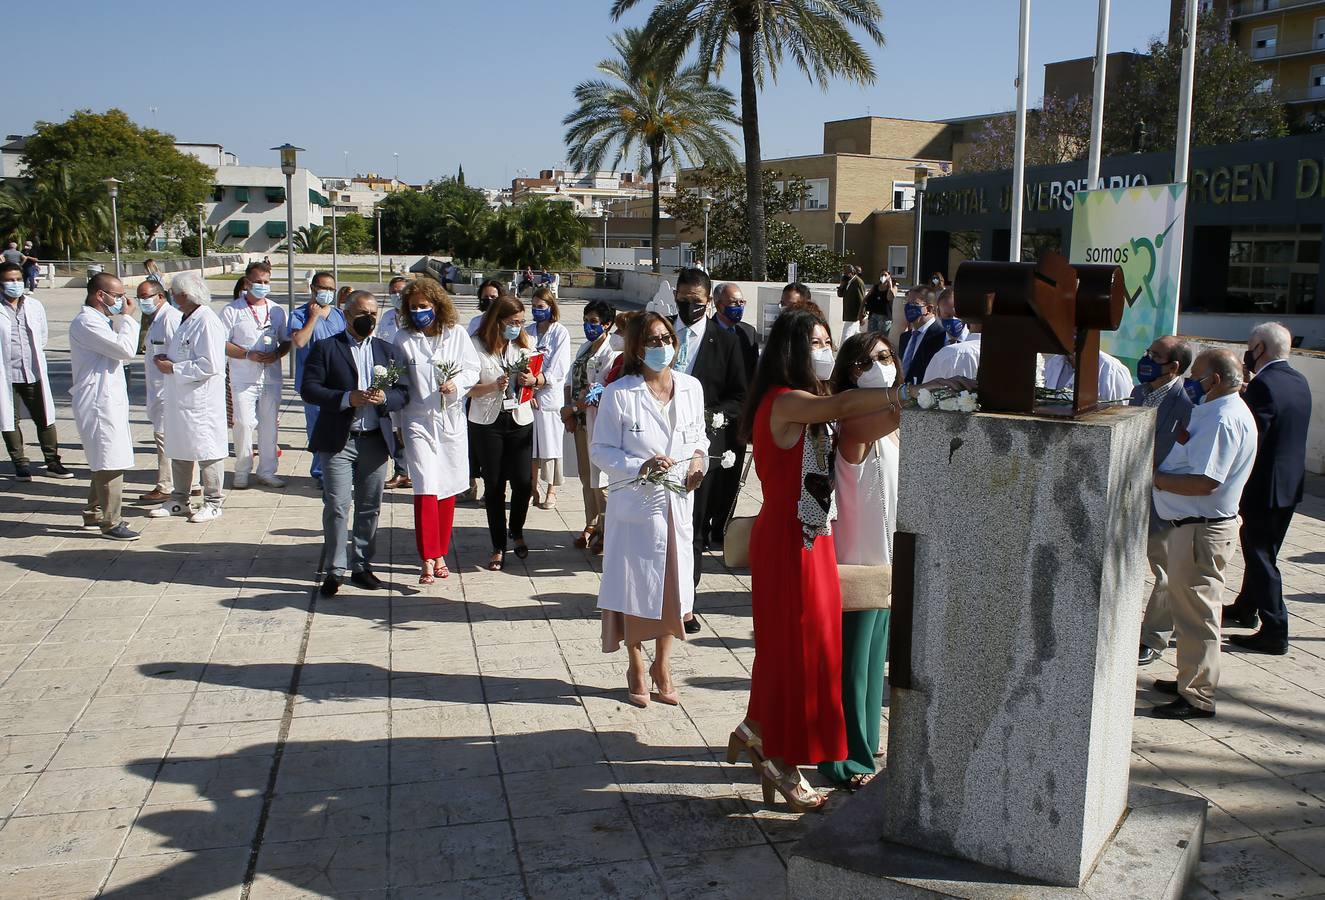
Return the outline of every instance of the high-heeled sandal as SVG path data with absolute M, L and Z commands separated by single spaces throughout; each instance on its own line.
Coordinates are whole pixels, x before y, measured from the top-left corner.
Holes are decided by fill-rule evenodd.
M 588 548 L 594 537 L 594 528 L 588 526 L 574 539 L 573 543 L 576 548 L 583 549 Z
M 799 768 L 793 767 L 791 772 L 782 772 L 769 760 L 765 760 L 761 769 L 761 781 L 764 803 L 772 805 L 775 793 L 780 794 L 794 812 L 800 813 L 821 810 L 827 802 L 827 796 L 816 791 L 801 775 Z
M 433 560 L 425 560 L 422 567 L 422 571 L 419 578 L 418 584 L 425 585 L 434 583 Z
M 504 564 L 505 549 L 500 551 L 494 551 L 491 555 L 490 561 L 487 568 L 491 571 L 502 571 Z
M 591 553 L 601 556 L 604 552 L 604 533 L 600 530 L 595 534 L 589 547 Z
M 665 692 L 661 689 L 660 680 L 655 672 L 656 661 L 649 668 L 649 674 L 659 701 L 667 705 L 675 706 L 679 706 L 679 696 L 673 684 L 673 690 L 669 692 Z
M 846 782 L 845 787 L 853 793 L 862 789 L 875 779 L 877 773 L 863 773 L 854 775 Z
M 752 766 L 756 772 L 762 774 L 762 766 L 765 761 L 761 739 L 743 721 L 732 732 L 729 738 L 726 757 L 728 764 L 736 764 L 743 753 L 747 755 Z
M 529 548 L 522 539 L 517 540 L 514 548 L 514 552 L 517 557 L 522 560 L 526 559 L 529 554 Z
M 555 489 L 549 489 L 545 494 L 541 508 L 548 510 L 555 509 L 556 505 L 557 495 Z
M 628 701 L 634 706 L 641 708 L 647 708 L 649 704 L 649 696 L 647 689 L 639 693 L 632 691 L 631 680 L 631 676 L 628 669 L 627 676 L 627 691 Z
M 434 572 L 435 576 L 444 579 L 449 578 L 450 573 L 449 569 L 444 560 L 439 559 L 434 561 Z

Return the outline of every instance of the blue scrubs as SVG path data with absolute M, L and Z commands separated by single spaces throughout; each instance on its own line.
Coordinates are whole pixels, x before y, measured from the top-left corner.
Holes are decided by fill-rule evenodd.
M 301 389 L 304 364 L 315 342 L 340 333 L 346 330 L 346 321 L 343 313 L 338 307 L 329 309 L 327 315 L 317 318 L 310 341 L 305 346 L 295 348 L 295 389 L 298 393 Z M 292 334 L 301 329 L 307 324 L 309 313 L 309 302 L 293 310 L 289 320 L 289 329 Z M 318 407 L 305 402 L 306 434 L 310 444 L 313 431 L 318 415 Z M 313 453 L 312 458 L 311 473 L 313 477 L 320 478 L 322 473 L 319 462 L 319 454 Z

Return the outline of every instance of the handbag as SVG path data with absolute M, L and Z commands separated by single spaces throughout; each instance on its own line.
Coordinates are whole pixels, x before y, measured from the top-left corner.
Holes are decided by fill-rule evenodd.
M 749 568 L 749 546 L 752 529 L 757 516 L 734 517 L 735 505 L 734 503 L 724 530 L 723 560 L 727 568 Z M 749 453 L 745 461 L 737 492 L 738 501 L 747 479 L 753 460 L 753 454 Z
M 844 612 L 878 609 L 889 609 L 891 605 L 891 565 L 861 565 L 839 564 L 838 571 L 841 588 L 842 608 Z

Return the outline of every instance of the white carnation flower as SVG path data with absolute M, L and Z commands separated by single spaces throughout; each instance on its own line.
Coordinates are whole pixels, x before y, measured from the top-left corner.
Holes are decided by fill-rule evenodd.
M 976 397 L 969 392 L 963 391 L 957 399 L 960 412 L 973 413 L 978 410 L 978 405 Z
M 932 409 L 936 404 L 933 394 L 930 390 L 922 389 L 917 393 L 917 404 L 922 409 Z
M 724 414 L 720 412 L 716 412 L 712 414 L 711 421 L 711 427 L 714 429 L 720 429 L 725 427 L 726 421 Z
M 372 373 L 374 377 L 384 377 L 387 375 L 388 371 L 386 367 L 380 364 L 373 366 Z
M 955 397 L 945 397 L 938 402 L 938 408 L 943 411 L 959 411 L 959 400 Z
M 728 450 L 722 454 L 720 464 L 723 469 L 729 469 L 735 466 L 736 460 L 736 455 L 734 451 Z

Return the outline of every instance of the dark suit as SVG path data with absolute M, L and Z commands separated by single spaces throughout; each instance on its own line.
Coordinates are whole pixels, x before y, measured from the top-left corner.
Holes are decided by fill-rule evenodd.
M 922 332 L 909 330 L 903 333 L 900 343 L 899 352 L 904 362 L 907 357 L 907 349 L 912 341 L 917 339 L 921 342 L 905 371 L 905 382 L 912 384 L 921 384 L 925 372 L 934 355 L 946 344 L 947 334 L 941 322 L 936 316 Z
M 746 450 L 745 442 L 739 438 L 739 416 L 728 420 L 725 427 L 724 441 L 727 447 L 736 453 L 735 463 L 731 468 L 723 469 L 719 465 L 714 477 L 714 483 L 707 502 L 707 535 L 711 544 L 720 543 L 728 520 L 736 503 Z M 758 358 L 758 334 L 750 324 L 740 322 L 730 332 L 737 340 L 747 384 L 752 381 Z
M 1240 502 L 1241 527 L 1240 536 L 1245 568 L 1241 591 L 1232 608 L 1236 615 L 1244 617 L 1258 611 L 1262 622 L 1259 634 L 1271 640 L 1286 645 L 1288 640 L 1288 617 L 1282 594 L 1282 577 L 1277 564 L 1277 556 L 1297 505 L 1302 501 L 1304 489 L 1306 440 L 1311 410 L 1311 397 L 1307 379 L 1286 362 L 1276 362 L 1262 369 L 1249 383 L 1243 396 L 1257 423 L 1259 441 L 1255 462 Z
M 318 407 L 318 415 L 310 441 L 310 449 L 319 453 L 323 476 L 324 568 L 335 575 L 369 570 L 375 551 L 375 537 L 388 459 L 395 446 L 388 413 L 402 409 L 408 400 L 408 391 L 402 382 L 385 387 L 386 401 L 375 409 L 378 419 L 376 428 L 352 431 L 362 410 L 345 404 L 346 393 L 360 389 L 360 375 L 348 331 L 315 342 L 305 363 L 300 391 L 305 402 Z M 392 346 L 380 339 L 369 338 L 373 366 L 389 367 L 396 358 Z M 346 529 L 352 499 L 354 507 L 352 538 L 353 557 L 347 558 Z
M 720 411 L 729 424 L 739 419 L 745 399 L 747 380 L 741 348 L 737 338 L 711 317 L 707 321 L 690 374 L 699 381 L 703 389 L 706 415 Z M 700 578 L 708 503 L 720 466 L 719 459 L 727 449 L 737 449 L 729 444 L 728 428 L 709 431 L 711 459 L 706 475 L 696 492 L 693 515 L 694 537 L 694 580 L 697 585 Z M 683 327 L 679 321 L 675 324 L 678 330 Z

